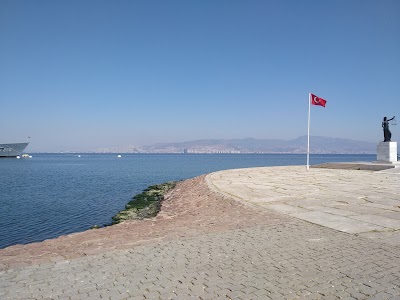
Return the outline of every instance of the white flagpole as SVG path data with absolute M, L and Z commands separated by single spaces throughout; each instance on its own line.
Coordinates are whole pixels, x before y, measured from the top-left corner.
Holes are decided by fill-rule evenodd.
M 311 97 L 311 93 L 309 93 L 308 102 L 308 126 L 307 143 L 307 170 L 309 170 L 309 163 L 310 145 L 310 115 Z

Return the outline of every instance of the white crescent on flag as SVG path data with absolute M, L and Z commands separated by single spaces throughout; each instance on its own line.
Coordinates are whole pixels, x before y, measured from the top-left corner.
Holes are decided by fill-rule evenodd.
M 325 107 L 327 101 L 313 94 L 311 94 L 311 103 L 312 105 L 316 105 Z

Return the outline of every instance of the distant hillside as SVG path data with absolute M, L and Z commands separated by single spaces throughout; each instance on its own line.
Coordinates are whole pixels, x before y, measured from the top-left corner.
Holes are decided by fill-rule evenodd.
M 139 147 L 128 146 L 117 148 L 102 149 L 96 152 L 112 152 L 145 153 L 238 153 L 305 153 L 307 149 L 307 136 L 303 136 L 292 140 L 268 139 L 256 139 L 252 138 L 236 139 L 211 139 L 199 140 L 176 143 L 161 143 Z M 311 153 L 347 154 L 376 153 L 376 144 L 368 142 L 346 139 L 317 136 L 312 136 L 310 139 L 310 145 Z

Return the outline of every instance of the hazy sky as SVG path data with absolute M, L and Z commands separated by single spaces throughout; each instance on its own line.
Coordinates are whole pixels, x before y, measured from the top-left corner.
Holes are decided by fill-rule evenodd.
M 34 1 L 0 0 L 0 141 L 25 141 L 27 136 L 32 137 L 28 151 L 90 150 L 107 146 L 140 145 L 169 141 L 174 142 L 207 138 L 277 138 L 290 139 L 307 134 L 308 93 L 312 92 L 328 101 L 326 108 L 313 106 L 311 110 L 311 134 L 378 142 L 383 139 L 381 123 L 383 117 L 396 115 L 400 122 L 400 0 L 273 1 L 236 0 L 160 1 L 110 0 Z M 391 127 L 394 140 L 400 141 L 400 125 Z

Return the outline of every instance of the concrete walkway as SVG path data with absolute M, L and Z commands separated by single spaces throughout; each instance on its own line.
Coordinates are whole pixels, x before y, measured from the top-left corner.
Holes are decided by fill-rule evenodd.
M 304 166 L 296 167 L 285 167 L 238 169 L 218 172 L 211 174 L 207 177 L 209 184 L 214 190 L 242 201 L 316 224 L 344 232 L 376 239 L 394 245 L 400 245 L 400 168 L 393 168 L 377 172 L 346 169 L 355 166 L 351 164 L 331 164 L 336 169 L 318 168 L 311 168 L 308 172 Z M 365 167 L 371 164 L 364 164 Z
M 269 299 L 400 299 L 400 249 L 398 242 L 399 175 L 361 171 L 313 169 L 306 173 L 303 167 L 275 167 L 222 171 L 181 182 L 167 197 L 158 216 L 152 220 L 125 222 L 116 226 L 93 230 L 39 243 L 0 249 L 0 299 L 109 299 L 113 300 L 126 299 L 210 299 L 230 300 Z

